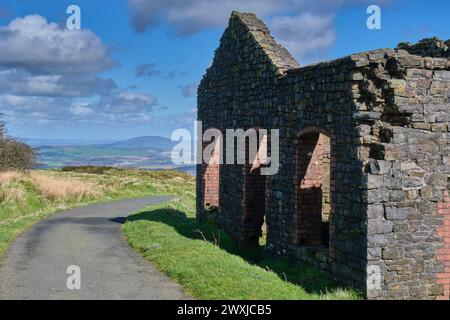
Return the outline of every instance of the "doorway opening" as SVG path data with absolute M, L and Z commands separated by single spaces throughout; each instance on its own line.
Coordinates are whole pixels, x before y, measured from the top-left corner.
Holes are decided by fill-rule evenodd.
M 243 168 L 244 183 L 243 184 L 243 200 L 244 204 L 243 227 L 244 240 L 247 245 L 254 246 L 265 246 L 268 229 L 266 217 L 267 195 L 267 178 L 261 171 L 267 159 L 268 151 L 267 147 L 268 136 L 259 137 L 259 147 L 254 159 L 250 159 L 249 144 L 246 140 L 246 162 Z
M 321 246 L 328 249 L 329 245 L 331 202 L 331 140 L 328 135 L 318 132 L 313 131 L 300 135 L 297 142 L 297 159 L 295 181 L 296 194 L 295 213 L 295 244 L 303 246 Z
M 202 168 L 203 186 L 203 205 L 205 209 L 211 209 L 209 210 L 217 209 L 219 206 L 220 180 L 220 155 L 221 149 L 220 142 L 221 141 L 217 140 L 214 145 L 208 162 L 203 162 Z

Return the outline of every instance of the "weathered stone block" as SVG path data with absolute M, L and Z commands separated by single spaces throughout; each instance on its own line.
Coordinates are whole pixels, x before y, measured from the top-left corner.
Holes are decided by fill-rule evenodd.
M 416 213 L 416 209 L 414 208 L 403 208 L 391 207 L 387 207 L 386 210 L 386 219 L 389 220 L 403 220 L 407 218 L 408 214 L 412 214 Z
M 370 173 L 374 175 L 376 174 L 383 175 L 389 174 L 392 166 L 392 164 L 390 161 L 376 160 L 370 160 L 369 163 Z
M 369 219 L 373 219 L 384 218 L 385 211 L 384 209 L 384 205 L 380 204 L 375 204 L 377 205 L 368 205 L 367 212 L 368 217 Z
M 384 234 L 391 233 L 393 230 L 393 222 L 379 219 L 369 219 L 368 222 L 368 231 L 367 229 L 368 234 Z
M 432 173 L 427 180 L 427 184 L 436 188 L 441 189 L 446 189 L 447 187 L 447 185 L 448 175 L 446 174 Z

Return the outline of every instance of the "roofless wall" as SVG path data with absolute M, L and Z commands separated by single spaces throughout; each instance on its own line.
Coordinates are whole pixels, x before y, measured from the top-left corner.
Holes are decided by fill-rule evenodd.
M 417 45 L 402 44 L 397 50 L 385 49 L 351 55 L 337 60 L 301 68 L 288 52 L 275 42 L 266 26 L 254 15 L 234 12 L 213 61 L 199 87 L 198 98 L 198 119 L 203 122 L 203 132 L 213 127 L 224 134 L 227 129 L 247 129 L 252 128 L 279 129 L 280 149 L 280 169 L 275 176 L 263 176 L 243 165 L 222 164 L 209 171 L 205 163 L 197 169 L 197 216 L 201 220 L 210 216 L 242 245 L 255 245 L 262 233 L 267 233 L 266 251 L 268 255 L 306 262 L 317 266 L 326 274 L 344 285 L 354 286 L 371 299 L 448 299 L 450 294 L 450 201 L 449 196 L 450 156 L 450 66 L 445 43 L 432 38 Z M 214 210 L 205 210 L 205 194 L 211 199 L 211 189 L 207 183 L 212 183 L 217 196 Z M 205 176 L 205 172 L 215 172 L 212 180 Z

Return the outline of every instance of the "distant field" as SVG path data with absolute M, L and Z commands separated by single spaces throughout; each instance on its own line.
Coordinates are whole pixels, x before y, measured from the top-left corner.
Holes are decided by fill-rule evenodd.
M 127 167 L 151 168 L 157 166 L 171 166 L 172 164 L 169 152 L 148 150 L 144 149 L 124 149 L 111 147 L 95 146 L 44 146 L 35 149 L 37 153 L 37 162 L 39 167 L 44 168 L 61 167 L 71 165 L 101 165 Z
M 182 167 L 178 167 L 173 164 L 171 158 L 171 151 L 174 143 L 168 139 L 160 137 L 140 137 L 124 141 L 106 144 L 74 145 L 65 145 L 61 142 L 53 141 L 54 145 L 39 144 L 34 146 L 36 153 L 36 169 L 48 169 L 61 168 L 67 166 L 83 166 L 87 165 L 100 166 L 110 166 L 122 168 L 135 168 L 156 170 L 167 169 L 179 169 L 183 171 L 191 173 L 195 172 L 195 166 Z

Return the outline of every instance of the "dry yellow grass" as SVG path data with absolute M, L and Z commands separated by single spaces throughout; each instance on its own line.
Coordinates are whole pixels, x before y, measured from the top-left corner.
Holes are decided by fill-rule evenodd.
M 46 199 L 54 201 L 61 200 L 79 200 L 93 198 L 100 195 L 100 192 L 96 190 L 95 186 L 75 179 L 65 179 L 52 177 L 38 173 L 31 173 L 30 176 L 33 183 L 36 187 L 39 194 Z
M 43 198 L 53 201 L 68 201 L 72 200 L 79 201 L 85 199 L 90 199 L 100 195 L 101 193 L 93 184 L 70 178 L 52 176 L 36 172 L 26 173 L 28 172 L 7 171 L 9 172 L 0 172 L 0 201 L 9 201 L 21 203 L 24 200 L 26 193 L 23 185 L 19 182 L 28 182 L 32 184 L 36 190 L 37 194 Z
M 25 199 L 26 195 L 26 193 L 22 185 L 11 185 L 3 184 L 1 185 L 0 186 L 0 202 L 6 201 L 19 203 L 23 203 Z
M 24 174 L 16 171 L 7 171 L 5 172 L 0 172 L 0 185 L 3 185 L 8 184 L 12 182 L 17 182 L 22 180 L 24 176 Z
M 18 183 L 24 179 L 23 174 L 18 172 L 10 171 L 8 172 L 4 172 L 0 173 L 0 202 L 10 202 L 21 203 L 25 200 L 26 192 L 23 186 Z

